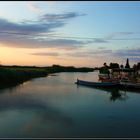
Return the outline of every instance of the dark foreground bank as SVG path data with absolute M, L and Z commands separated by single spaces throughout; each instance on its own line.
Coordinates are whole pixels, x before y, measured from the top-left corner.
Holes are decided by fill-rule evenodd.
M 85 68 L 87 67 L 80 68 L 76 68 L 72 66 L 66 66 L 68 67 L 64 66 L 55 65 L 48 67 L 44 67 L 28 66 L 0 66 L 0 88 L 6 88 L 4 87 L 14 86 L 20 84 L 33 78 L 42 77 L 44 77 L 51 73 L 66 72 L 90 72 L 94 70 L 93 68 Z

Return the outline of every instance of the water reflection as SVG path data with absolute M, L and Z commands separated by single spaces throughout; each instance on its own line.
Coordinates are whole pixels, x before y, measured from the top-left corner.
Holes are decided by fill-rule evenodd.
M 116 90 L 112 90 L 111 93 L 110 100 L 113 101 L 119 100 L 124 101 L 129 97 L 126 95 L 126 92 L 123 92 L 118 89 L 114 89 Z
M 89 87 L 89 86 L 86 88 L 91 88 L 96 89 L 102 91 L 106 91 L 104 92 L 110 93 L 110 98 L 109 96 L 110 101 L 114 101 L 113 102 L 117 100 L 124 101 L 127 99 L 128 99 L 128 97 L 125 90 L 124 91 L 119 89 L 120 88 L 108 88 L 94 87 Z M 79 85 L 77 85 L 77 89 L 78 88 L 81 86 L 83 87 L 83 85 Z M 85 85 L 84 88 L 85 87 L 86 87 Z
M 0 117 L 2 113 L 3 114 L 5 114 L 7 112 L 11 112 L 11 111 L 17 114 L 22 114 L 22 118 L 26 117 L 24 116 L 34 116 L 33 119 L 27 120 L 29 121 L 22 125 L 22 131 L 28 134 L 28 133 L 26 132 L 33 132 L 36 128 L 41 126 L 40 130 L 44 130 L 47 128 L 52 125 L 58 125 L 67 126 L 65 127 L 73 125 L 73 120 L 66 114 L 60 111 L 59 109 L 52 106 L 47 101 L 45 102 L 41 101 L 38 99 L 34 98 L 30 95 L 29 94 L 25 95 L 26 94 L 21 94 L 13 92 L 11 91 L 16 91 L 16 87 L 11 90 L 6 89 L 2 92 L 6 94 L 0 94 Z M 31 134 L 29 134 L 29 135 L 33 135 Z M 9 93 L 10 90 L 10 95 Z M 18 90 L 17 91 L 18 93 Z M 17 121 L 18 123 L 18 120 Z M 41 135 L 41 132 L 40 133 Z
M 77 89 L 74 83 L 76 78 L 79 77 L 82 79 L 82 77 L 95 81 L 96 73 L 82 74 L 84 73 L 59 73 L 58 76 L 49 76 L 46 78 L 39 78 L 23 84 L 17 87 L 12 89 L 0 90 L 0 137 L 10 137 L 14 138 L 16 137 L 20 138 L 24 137 L 29 138 L 48 138 L 52 137 L 63 138 L 71 138 L 76 137 L 81 138 L 88 137 L 86 138 L 103 137 L 125 137 L 140 136 L 139 132 L 140 128 L 140 115 L 139 110 L 140 102 L 140 98 L 139 94 L 134 94 L 118 89 L 110 89 L 90 88 L 85 86 L 81 87 L 80 84 Z M 127 101 L 129 95 L 130 100 Z M 126 102 L 123 101 L 127 100 Z

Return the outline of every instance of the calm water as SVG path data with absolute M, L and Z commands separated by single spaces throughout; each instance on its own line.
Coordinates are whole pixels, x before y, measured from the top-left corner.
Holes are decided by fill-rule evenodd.
M 97 72 L 90 73 L 60 73 L 55 76 L 50 76 L 42 78 L 37 78 L 27 82 L 22 85 L 16 87 L 11 89 L 0 90 L 0 137 L 28 137 L 35 138 L 43 137 L 47 138 L 50 137 L 65 138 L 69 137 L 76 138 L 76 137 L 81 138 L 92 137 L 90 138 L 99 137 L 140 137 L 140 93 L 132 92 L 119 91 L 119 94 L 122 96 L 113 96 L 118 91 L 106 91 L 98 89 L 90 88 L 82 86 L 77 86 L 74 82 L 76 81 L 77 77 L 81 79 L 98 81 Z

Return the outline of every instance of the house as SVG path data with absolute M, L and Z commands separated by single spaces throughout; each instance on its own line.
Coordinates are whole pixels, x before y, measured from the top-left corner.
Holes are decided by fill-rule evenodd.
M 112 73 L 111 71 L 113 77 L 116 78 L 128 78 L 133 77 L 135 73 L 134 74 L 134 69 L 132 68 L 120 68 L 122 69 L 118 68 L 112 69 Z
M 140 75 L 140 70 L 137 70 L 137 74 Z

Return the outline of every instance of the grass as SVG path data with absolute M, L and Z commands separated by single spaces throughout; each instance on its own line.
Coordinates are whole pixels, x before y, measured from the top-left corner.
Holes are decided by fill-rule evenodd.
M 16 85 L 24 82 L 33 78 L 47 76 L 47 74 L 48 74 L 46 70 L 41 68 L 40 69 L 38 68 L 28 68 L 24 67 L 26 68 L 20 67 L 0 67 L 0 87 L 2 88 L 7 86 Z
M 54 66 L 47 67 L 43 67 L 27 66 L 0 66 L 0 88 L 6 88 L 4 87 L 14 86 L 18 84 L 20 84 L 33 78 L 42 77 L 44 77 L 51 73 L 66 72 L 86 72 L 93 71 L 93 69 L 91 68 L 77 68 L 70 66 L 66 67 L 57 65 L 52 65 Z

